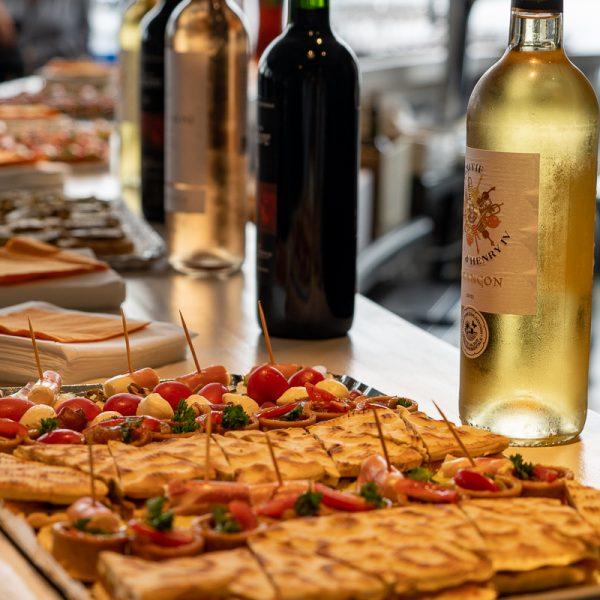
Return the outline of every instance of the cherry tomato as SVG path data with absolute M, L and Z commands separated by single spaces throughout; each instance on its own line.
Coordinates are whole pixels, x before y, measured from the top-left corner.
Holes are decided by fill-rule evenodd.
M 27 436 L 28 432 L 27 428 L 19 423 L 10 419 L 0 418 L 0 437 L 14 439 L 17 437 L 23 437 Z
M 337 510 L 353 512 L 373 510 L 375 506 L 367 501 L 362 497 L 354 494 L 338 491 L 317 482 L 314 487 L 315 491 L 322 494 L 322 502 L 324 505 Z
M 276 419 L 290 412 L 299 406 L 302 402 L 295 402 L 293 403 L 271 407 L 261 410 L 256 414 L 257 418 L 272 419 Z
M 104 411 L 115 411 L 125 416 L 135 416 L 138 405 L 141 401 L 140 397 L 134 394 L 126 393 L 118 393 L 108 398 L 104 406 Z
M 0 418 L 7 418 L 15 421 L 19 421 L 25 412 L 35 404 L 27 399 L 7 397 L 0 399 Z
M 85 441 L 83 434 L 69 429 L 56 429 L 47 433 L 46 433 L 39 437 L 37 441 L 41 443 L 52 444 L 83 444 Z
M 336 412 L 343 413 L 349 411 L 349 406 L 344 402 L 331 393 L 325 390 L 316 387 L 310 383 L 306 383 L 305 386 L 313 409 L 319 412 Z
M 198 394 L 204 397 L 212 404 L 222 404 L 222 399 L 223 395 L 229 391 L 225 385 L 218 383 L 209 383 L 200 389 L 197 393 Z
M 242 500 L 233 500 L 228 505 L 228 509 L 233 519 L 235 519 L 240 525 L 243 531 L 255 530 L 258 525 L 258 521 L 250 505 L 246 502 Z
M 227 386 L 230 383 L 231 377 L 228 371 L 221 365 L 214 366 L 203 367 L 200 373 L 194 372 L 178 377 L 175 380 L 185 384 L 192 392 L 209 383 L 220 383 Z
M 285 494 L 260 504 L 255 511 L 257 515 L 259 515 L 277 519 L 282 517 L 285 512 L 293 509 L 298 498 L 299 494 Z
M 396 481 L 395 488 L 398 494 L 402 494 L 419 501 L 431 503 L 455 503 L 459 500 L 459 496 L 456 490 L 452 490 L 436 484 L 418 481 L 407 478 Z
M 325 379 L 322 373 L 313 369 L 309 367 L 306 367 L 293 374 L 289 379 L 289 383 L 290 387 L 303 387 L 308 383 L 315 384 Z
M 215 410 L 211 410 L 211 425 L 213 430 L 218 424 L 219 426 L 222 422 L 223 416 L 223 411 Z M 204 427 L 207 419 L 207 414 L 203 414 L 195 419 L 197 423 Z
M 546 467 L 538 464 L 534 466 L 533 473 L 534 479 L 540 481 L 548 483 L 552 483 L 558 479 L 561 475 L 559 471 L 550 467 Z
M 249 375 L 247 383 L 247 394 L 260 405 L 266 402 L 275 402 L 290 386 L 283 374 L 272 365 L 267 364 L 257 368 Z
M 277 363 L 272 366 L 282 373 L 285 378 L 288 379 L 295 373 L 301 369 L 301 365 L 296 364 L 292 363 Z
M 165 547 L 177 547 L 191 543 L 194 539 L 192 535 L 184 531 L 175 529 L 170 531 L 158 531 L 147 524 L 136 520 L 131 520 L 128 525 L 140 538 L 145 539 L 155 544 Z
M 153 391 L 158 394 L 169 403 L 174 410 L 176 409 L 180 401 L 189 397 L 192 393 L 188 386 L 183 383 L 176 381 L 168 381 L 157 384 Z
M 93 420 L 102 410 L 93 402 L 87 398 L 79 397 L 74 397 L 61 402 L 58 414 L 59 417 L 65 408 L 69 408 L 74 409 L 78 408 L 82 410 L 85 415 L 85 417 L 88 422 Z
M 475 491 L 483 491 L 496 492 L 500 491 L 500 487 L 489 478 L 479 472 L 468 469 L 459 469 L 454 477 L 455 484 L 465 489 Z

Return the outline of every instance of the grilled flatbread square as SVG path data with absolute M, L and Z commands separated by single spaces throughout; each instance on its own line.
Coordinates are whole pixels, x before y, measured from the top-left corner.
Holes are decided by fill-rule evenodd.
M 278 600 L 382 600 L 387 597 L 387 589 L 381 580 L 343 562 L 313 553 L 304 552 L 298 549 L 288 540 L 269 540 L 267 535 L 257 535 L 250 543 L 250 548 L 263 567 L 277 591 Z
M 456 507 L 429 506 L 423 512 L 415 512 L 409 507 L 358 513 L 340 513 L 328 516 L 283 522 L 264 533 L 266 540 L 291 543 L 298 552 L 315 553 L 347 564 L 380 579 L 398 596 L 436 591 L 470 582 L 487 582 L 493 574 L 491 562 L 482 554 L 483 542 L 477 532 Z
M 220 446 L 234 471 L 236 481 L 252 484 L 271 482 L 276 481 L 276 475 L 268 448 L 266 443 L 250 441 L 229 436 L 214 436 L 215 440 Z M 312 457 L 306 457 L 302 451 L 275 447 L 274 451 L 283 480 L 289 480 L 308 479 L 316 481 L 322 481 L 326 479 L 326 470 L 320 462 Z
M 324 449 L 317 439 L 301 428 L 288 428 L 270 431 L 269 436 L 274 448 L 282 450 L 284 454 L 289 451 L 300 452 L 305 462 L 316 462 L 322 466 L 324 473 L 320 481 L 333 486 L 337 485 L 340 475 L 334 462 Z M 250 442 L 266 444 L 266 437 L 263 431 L 252 430 L 234 431 L 225 433 L 226 437 L 232 437 L 245 440 Z
M 213 552 L 195 557 L 170 560 L 162 563 L 151 562 L 138 558 L 107 552 L 101 554 L 98 565 L 102 585 L 113 600 L 174 600 L 223 599 L 234 598 L 240 600 L 276 600 L 275 590 L 254 556 L 246 548 L 222 552 Z
M 383 452 L 372 412 L 367 412 L 347 415 L 311 426 L 308 431 L 317 438 L 333 459 L 342 477 L 354 477 L 358 476 L 362 462 L 372 454 Z M 397 413 L 391 410 L 377 410 L 391 462 L 403 471 L 420 465 L 425 457 L 425 450 L 419 438 Z
M 600 535 L 600 490 L 590 487 L 585 486 L 575 481 L 566 480 L 566 485 L 567 493 L 570 503 L 579 513 L 592 527 L 597 534 Z
M 434 419 L 422 412 L 412 412 L 402 409 L 401 413 L 404 420 L 414 428 L 426 449 L 428 463 L 443 460 L 448 453 L 457 456 L 463 456 L 462 450 L 448 429 L 444 421 Z M 509 443 L 508 438 L 480 429 L 468 426 L 455 426 L 455 430 L 472 456 L 485 456 L 500 453 L 508 447 Z
M 45 502 L 61 505 L 71 504 L 80 497 L 88 495 L 90 491 L 90 477 L 84 473 L 73 468 L 54 465 L 48 465 L 32 461 L 26 461 L 7 454 L 0 454 L 0 498 L 10 500 Z M 98 497 L 105 497 L 108 492 L 107 486 L 101 482 L 96 482 L 96 493 Z
M 594 530 L 573 508 L 561 504 L 556 500 L 537 498 L 517 498 L 509 499 L 466 501 L 460 504 L 462 509 L 481 533 L 487 547 L 487 552 L 497 572 L 507 571 L 520 572 L 547 567 L 568 566 L 584 560 L 596 558 L 600 541 Z

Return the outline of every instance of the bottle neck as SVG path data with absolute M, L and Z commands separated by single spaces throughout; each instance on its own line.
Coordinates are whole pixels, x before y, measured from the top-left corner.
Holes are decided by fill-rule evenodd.
M 514 8 L 512 10 L 510 33 L 509 49 L 513 51 L 538 52 L 560 50 L 563 46 L 563 12 L 549 11 L 537 11 Z
M 308 27 L 318 29 L 328 29 L 330 25 L 329 18 L 329 0 L 290 0 L 289 9 L 289 24 L 293 26 Z

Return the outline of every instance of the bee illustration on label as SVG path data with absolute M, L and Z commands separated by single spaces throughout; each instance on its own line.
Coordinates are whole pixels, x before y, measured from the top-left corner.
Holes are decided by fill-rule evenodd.
M 502 222 L 499 216 L 501 212 L 502 203 L 493 202 L 492 193 L 497 188 L 491 187 L 485 191 L 481 191 L 481 186 L 484 175 L 481 175 L 476 185 L 474 185 L 472 178 L 468 177 L 465 191 L 464 208 L 464 230 L 466 239 L 468 246 L 472 246 L 474 242 L 478 254 L 480 254 L 479 240 L 484 239 L 488 240 L 492 247 L 496 244 L 490 234 L 490 229 L 496 229 Z

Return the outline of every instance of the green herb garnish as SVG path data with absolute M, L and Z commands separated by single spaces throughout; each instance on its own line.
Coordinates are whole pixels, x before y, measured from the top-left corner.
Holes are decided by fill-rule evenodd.
M 309 490 L 298 497 L 293 508 L 298 516 L 315 516 L 319 511 L 323 494 L 319 492 L 314 492 Z
M 224 429 L 234 430 L 241 429 L 248 425 L 250 421 L 249 417 L 245 412 L 242 406 L 238 405 L 229 405 L 224 408 L 222 416 L 222 420 L 221 424 Z
M 176 407 L 173 418 L 174 423 L 171 428 L 173 433 L 186 433 L 195 431 L 200 427 L 196 421 L 196 414 L 193 408 L 186 403 L 185 400 L 181 400 Z
M 87 526 L 91 519 L 87 518 L 82 518 L 76 520 L 73 524 L 74 528 L 82 532 L 94 535 L 99 535 L 107 533 L 105 531 L 99 528 L 88 528 Z
M 402 397 L 398 397 L 394 400 L 396 400 L 396 406 L 401 406 L 406 408 L 410 408 L 413 404 L 413 403 L 410 399 Z
M 360 490 L 359 495 L 365 499 L 368 503 L 373 505 L 377 508 L 382 508 L 386 506 L 386 503 L 382 495 L 379 493 L 377 485 L 373 482 L 368 482 L 363 485 Z
M 280 419 L 286 421 L 295 421 L 303 419 L 303 414 L 304 408 L 303 404 L 299 404 L 299 405 L 287 413 L 281 416 Z
M 516 477 L 522 480 L 528 480 L 533 479 L 534 463 L 525 462 L 521 454 L 516 454 L 509 457 L 510 461 L 513 463 L 514 469 L 514 473 Z
M 59 427 L 59 422 L 57 418 L 42 418 L 40 421 L 39 431 L 40 435 L 50 432 Z
M 157 497 L 149 499 L 146 503 L 146 512 L 147 510 L 146 522 L 152 527 L 158 531 L 167 531 L 171 530 L 173 526 L 174 514 L 172 510 L 163 511 L 164 505 L 166 500 L 165 497 Z
M 428 469 L 423 467 L 418 467 L 410 470 L 405 473 L 407 477 L 413 480 L 423 482 L 433 482 L 434 473 Z
M 241 526 L 239 522 L 230 516 L 225 506 L 218 505 L 213 507 L 212 512 L 215 532 L 224 533 L 237 533 L 241 531 Z

